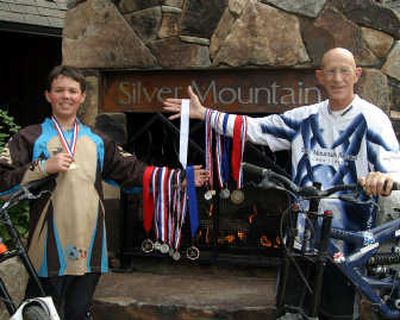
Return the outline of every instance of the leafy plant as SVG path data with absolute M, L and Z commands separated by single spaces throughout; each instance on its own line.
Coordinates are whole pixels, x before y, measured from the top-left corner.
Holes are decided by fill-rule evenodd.
M 19 234 L 22 238 L 26 238 L 28 234 L 29 218 L 29 206 L 27 202 L 23 202 L 10 209 L 9 213 L 15 227 Z M 17 132 L 20 128 L 20 126 L 16 124 L 14 118 L 9 115 L 8 111 L 4 108 L 0 108 L 0 154 L 2 153 L 5 146 L 10 137 Z M 6 245 L 10 245 L 11 240 L 9 235 L 6 230 L 4 225 L 0 224 L 0 236 L 3 240 Z M 0 206 L 5 201 L 0 200 Z
M 9 115 L 7 111 L 3 109 L 0 109 L 0 152 L 3 150 L 6 143 L 10 137 L 20 129 L 20 126 L 17 125 L 13 117 Z

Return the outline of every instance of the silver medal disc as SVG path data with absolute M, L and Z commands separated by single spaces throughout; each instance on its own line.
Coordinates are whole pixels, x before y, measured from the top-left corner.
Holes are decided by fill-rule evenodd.
M 177 261 L 180 260 L 181 256 L 180 252 L 179 251 L 175 251 L 172 255 L 173 260 Z
M 154 243 L 154 249 L 158 251 L 160 251 L 161 247 L 161 243 L 157 241 Z
M 205 192 L 204 195 L 205 200 L 210 201 L 212 198 L 212 194 L 211 190 L 209 190 Z
M 221 199 L 228 199 L 230 196 L 230 190 L 227 188 L 223 188 L 225 189 L 221 189 L 219 194 Z
M 244 196 L 244 192 L 242 190 L 238 190 L 238 189 L 232 192 L 230 196 L 231 197 L 231 201 L 235 204 L 238 205 L 242 203 L 243 203 L 245 197 Z
M 153 251 L 154 249 L 154 244 L 150 239 L 146 239 L 142 242 L 141 247 L 142 251 L 146 253 L 149 253 Z
M 194 246 L 190 246 L 192 247 L 187 248 L 186 253 L 186 257 L 190 260 L 197 260 L 199 258 L 200 254 L 200 252 L 198 248 Z
M 169 251 L 169 245 L 166 243 L 164 243 L 160 245 L 160 252 L 163 254 L 167 254 Z

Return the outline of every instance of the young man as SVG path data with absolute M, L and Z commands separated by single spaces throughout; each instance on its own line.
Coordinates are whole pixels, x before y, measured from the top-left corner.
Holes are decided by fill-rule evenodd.
M 50 175 L 54 175 L 54 184 L 51 194 L 33 203 L 30 218 L 29 255 L 48 295 L 52 296 L 63 320 L 80 320 L 87 319 L 88 308 L 101 274 L 108 271 L 108 267 L 103 200 L 102 180 L 115 182 L 128 191 L 132 187 L 142 185 L 142 179 L 146 166 L 133 155 L 125 152 L 106 136 L 92 130 L 77 119 L 77 113 L 80 106 L 84 101 L 86 85 L 84 76 L 76 69 L 65 66 L 56 66 L 49 75 L 45 95 L 52 108 L 52 117 L 46 119 L 43 123 L 26 127 L 10 139 L 0 158 L 0 193 L 5 194 L 16 185 L 23 185 Z M 207 175 L 200 167 L 196 166 L 195 175 L 196 185 L 200 185 Z M 27 296 L 36 296 L 35 288 L 28 285 Z
M 287 150 L 291 151 L 292 178 L 295 183 L 302 186 L 316 182 L 321 183 L 323 189 L 342 183 L 356 183 L 358 178 L 370 175 L 363 182 L 368 193 L 378 195 L 386 195 L 390 193 L 393 180 L 380 172 L 400 174 L 400 161 L 399 146 L 390 121 L 381 109 L 362 99 L 354 93 L 354 87 L 363 72 L 356 64 L 352 53 L 344 48 L 334 48 L 325 53 L 322 58 L 321 68 L 315 71 L 317 79 L 326 91 L 328 99 L 316 104 L 293 109 L 280 115 L 272 115 L 260 118 L 247 117 L 247 140 L 253 143 L 268 145 L 272 151 Z M 336 268 L 329 268 L 325 274 L 322 303 L 322 310 L 328 319 L 351 319 L 357 315 L 354 305 L 354 291 Z M 372 226 L 375 220 L 375 213 L 362 208 L 335 200 L 323 200 L 320 206 L 321 213 L 326 207 L 336 212 L 333 221 L 333 226 L 354 230 L 365 230 Z M 206 110 L 189 86 L 188 92 L 190 99 L 190 117 L 203 120 Z M 171 112 L 179 112 L 181 99 L 167 99 L 164 103 L 164 110 Z M 232 136 L 236 115 L 229 115 L 226 131 L 222 131 L 222 121 L 217 122 L 218 130 Z M 214 119 L 218 114 L 214 111 L 211 123 L 215 123 Z M 177 118 L 180 114 L 174 114 L 170 118 Z M 219 119 L 224 119 L 224 114 L 219 114 Z

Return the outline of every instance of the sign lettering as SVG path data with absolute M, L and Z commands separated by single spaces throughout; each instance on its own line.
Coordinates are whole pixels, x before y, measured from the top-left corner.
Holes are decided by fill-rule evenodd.
M 162 111 L 162 101 L 169 97 L 180 98 L 187 98 L 187 86 L 191 85 L 194 91 L 204 105 L 228 112 L 251 113 L 267 113 L 282 112 L 289 109 L 318 102 L 324 98 L 324 94 L 317 85 L 312 71 L 295 71 L 235 70 L 222 71 L 180 71 L 112 72 L 103 74 L 102 109 L 107 112 L 157 112 Z

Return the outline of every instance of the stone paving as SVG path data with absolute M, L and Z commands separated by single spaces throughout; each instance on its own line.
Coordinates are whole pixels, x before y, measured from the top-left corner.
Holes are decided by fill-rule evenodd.
M 95 295 L 94 310 L 95 320 L 126 320 L 130 319 L 153 320 L 204 320 L 231 319 L 262 320 L 274 319 L 274 293 L 276 273 L 276 268 L 247 268 L 211 266 L 187 265 L 170 264 L 156 261 L 151 265 L 144 264 L 137 266 L 131 272 L 112 272 L 102 277 Z

